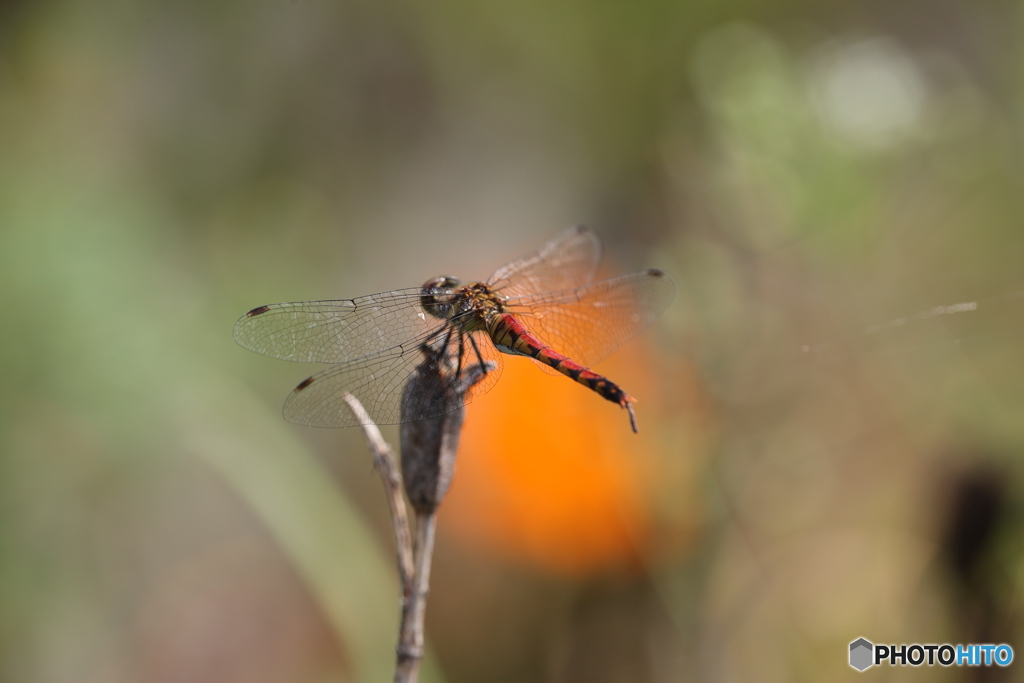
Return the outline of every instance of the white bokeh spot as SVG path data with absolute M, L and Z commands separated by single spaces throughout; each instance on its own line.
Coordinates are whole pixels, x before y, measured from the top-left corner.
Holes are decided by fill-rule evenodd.
M 873 37 L 827 46 L 811 62 L 810 90 L 816 110 L 823 123 L 845 142 L 856 146 L 879 150 L 887 148 L 913 137 L 923 118 L 927 97 L 927 85 L 919 66 L 895 41 L 881 37 Z

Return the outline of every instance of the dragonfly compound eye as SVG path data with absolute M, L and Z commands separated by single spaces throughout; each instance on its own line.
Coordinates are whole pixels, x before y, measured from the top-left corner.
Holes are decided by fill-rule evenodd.
M 426 281 L 421 290 L 421 305 L 425 312 L 437 318 L 446 319 L 451 318 L 454 312 L 453 306 L 456 296 L 453 290 L 461 284 L 457 278 L 450 276 L 442 276 Z

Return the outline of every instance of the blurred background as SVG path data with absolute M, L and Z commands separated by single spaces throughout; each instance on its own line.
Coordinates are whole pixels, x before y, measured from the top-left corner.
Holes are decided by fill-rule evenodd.
M 398 619 L 398 588 L 384 498 L 358 431 L 297 428 L 280 418 L 280 402 L 313 368 L 262 358 L 233 344 L 230 327 L 246 309 L 278 301 L 341 298 L 417 285 L 441 273 L 477 280 L 576 222 L 591 225 L 605 242 L 604 273 L 659 266 L 679 283 L 679 298 L 652 330 L 598 368 L 639 398 L 640 435 L 631 435 L 621 409 L 512 357 L 497 388 L 470 406 L 454 487 L 442 510 L 427 622 L 429 682 L 852 681 L 847 644 L 861 635 L 876 643 L 1020 642 L 1021 456 L 1024 445 L 1024 209 L 1021 5 L 1008 2 L 623 2 L 284 0 L 205 2 L 10 1 L 0 4 L 0 278 L 4 308 L 0 363 L 0 680 L 22 683 L 389 681 Z M 1009 680 L 1016 670 L 892 668 L 887 679 Z

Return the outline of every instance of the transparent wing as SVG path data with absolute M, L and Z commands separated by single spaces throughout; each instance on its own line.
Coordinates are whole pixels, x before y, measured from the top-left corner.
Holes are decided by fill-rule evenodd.
M 578 289 L 529 295 L 509 301 L 510 311 L 520 317 L 522 322 L 555 350 L 589 367 L 605 358 L 648 326 L 670 305 L 675 296 L 676 288 L 671 278 L 660 270 L 648 269 L 600 281 Z
M 252 309 L 236 322 L 233 332 L 235 341 L 247 349 L 272 357 L 291 361 L 336 363 L 380 353 L 430 334 L 444 326 L 445 322 L 426 313 L 421 305 L 421 290 L 417 288 L 375 294 L 347 300 L 315 301 L 273 304 Z
M 357 359 L 330 367 L 302 381 L 285 401 L 283 412 L 285 418 L 294 423 L 316 427 L 348 427 L 363 424 L 350 410 L 343 396 L 347 393 L 354 395 L 366 409 L 369 418 L 378 425 L 399 423 L 436 417 L 455 406 L 425 395 L 419 400 L 407 401 L 404 415 L 401 407 L 402 391 L 409 377 L 427 357 L 418 343 L 390 349 L 382 353 Z M 451 334 L 445 333 L 430 343 L 442 351 L 437 357 L 444 371 L 456 379 L 482 360 L 495 363 L 494 368 L 463 397 L 463 405 L 492 388 L 502 369 L 500 354 L 483 331 L 465 335 L 452 329 Z M 471 337 L 480 353 L 476 354 Z
M 540 292 L 559 291 L 578 288 L 588 284 L 592 281 L 600 256 L 600 244 L 596 236 L 586 226 L 577 226 L 561 233 L 536 251 L 501 267 L 489 279 L 487 283 L 507 296 L 516 297 Z

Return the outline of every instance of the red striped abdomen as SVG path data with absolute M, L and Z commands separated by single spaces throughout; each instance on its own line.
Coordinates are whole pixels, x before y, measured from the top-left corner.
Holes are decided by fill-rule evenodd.
M 611 380 L 587 368 L 568 357 L 556 351 L 542 341 L 531 332 L 515 317 L 509 314 L 499 314 L 491 323 L 488 330 L 492 340 L 500 351 L 514 355 L 522 355 L 530 357 L 549 366 L 591 389 L 606 399 L 620 405 L 629 411 L 633 430 L 637 431 L 632 409 L 629 404 L 635 400 Z

